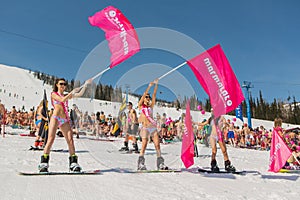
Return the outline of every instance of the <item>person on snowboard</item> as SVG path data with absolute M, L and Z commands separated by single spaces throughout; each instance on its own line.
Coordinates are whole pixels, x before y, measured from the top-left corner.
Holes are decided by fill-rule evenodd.
M 147 170 L 145 163 L 145 160 L 144 155 L 147 145 L 149 138 L 152 137 L 153 143 L 154 143 L 157 155 L 157 169 L 160 170 L 167 170 L 168 168 L 169 167 L 165 166 L 163 157 L 161 156 L 160 143 L 159 135 L 157 129 L 157 124 L 155 120 L 153 118 L 153 108 L 155 104 L 156 100 L 156 96 L 158 85 L 158 79 L 157 79 L 153 81 L 155 82 L 150 82 L 149 85 L 145 91 L 138 104 L 138 107 L 140 111 L 141 109 L 141 113 L 139 117 L 139 121 L 142 125 L 140 135 L 142 139 L 142 145 L 138 159 L 138 170 Z M 155 83 L 155 85 L 153 94 L 152 101 L 149 93 L 148 93 L 150 89 Z
M 40 172 L 48 172 L 50 152 L 52 146 L 55 138 L 57 129 L 59 128 L 63 134 L 67 142 L 69 149 L 69 167 L 70 171 L 76 172 L 80 172 L 81 168 L 78 163 L 78 158 L 75 153 L 75 149 L 73 137 L 73 132 L 70 124 L 70 120 L 68 112 L 68 100 L 75 97 L 79 97 L 83 95 L 87 85 L 91 83 L 91 79 L 85 82 L 83 89 L 77 88 L 73 89 L 70 93 L 66 95 L 64 94 L 66 87 L 67 83 L 66 83 L 65 79 L 61 78 L 56 80 L 53 91 L 51 94 L 51 101 L 54 108 L 53 114 L 50 121 L 48 139 L 46 145 L 44 149 L 44 153 L 41 157 L 41 162 L 38 167 Z
M 210 118 L 203 125 L 210 124 L 211 129 L 208 131 L 211 131 L 210 136 L 210 142 L 212 150 L 211 163 L 211 171 L 215 172 L 219 172 L 219 168 L 217 164 L 216 158 L 217 150 L 217 146 L 216 144 L 218 143 L 220 147 L 223 154 L 224 160 L 225 170 L 228 172 L 235 172 L 236 170 L 234 166 L 232 165 L 228 155 L 226 145 L 224 139 L 224 131 L 227 127 L 227 123 L 225 118 L 222 116 L 215 118 L 213 114 L 213 109 L 211 109 L 212 114 Z

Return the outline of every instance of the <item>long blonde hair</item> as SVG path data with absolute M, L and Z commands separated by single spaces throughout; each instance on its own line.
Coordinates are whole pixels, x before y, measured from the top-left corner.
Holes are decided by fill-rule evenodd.
M 274 121 L 274 127 L 281 127 L 282 125 L 282 119 L 280 118 L 275 118 Z

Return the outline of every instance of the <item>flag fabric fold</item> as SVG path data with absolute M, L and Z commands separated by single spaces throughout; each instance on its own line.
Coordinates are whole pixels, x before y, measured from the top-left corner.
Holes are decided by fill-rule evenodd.
M 238 81 L 220 45 L 218 44 L 205 52 L 191 59 L 187 63 L 190 67 L 195 75 L 197 79 L 204 89 L 209 96 L 214 112 L 215 117 L 225 114 L 233 110 L 245 99 Z
M 96 13 L 92 16 L 88 18 L 90 25 L 98 27 L 105 32 L 105 36 L 108 41 L 109 48 L 112 54 L 111 59 L 111 63 L 110 68 L 112 68 L 130 57 L 136 53 L 140 50 L 140 45 L 138 37 L 136 32 L 133 26 L 127 18 L 122 14 L 120 10 L 112 6 L 109 6 Z
M 191 117 L 190 112 L 190 106 L 188 101 L 186 108 L 185 125 L 185 131 L 182 137 L 182 138 L 181 159 L 184 164 L 186 168 L 188 168 L 194 164 L 194 133 L 193 133 Z
M 274 129 L 272 133 L 272 139 L 270 153 L 269 167 L 269 171 L 274 172 L 278 172 L 285 164 L 288 159 L 292 154 L 292 152 L 289 148 L 285 143 L 284 141 L 277 131 Z

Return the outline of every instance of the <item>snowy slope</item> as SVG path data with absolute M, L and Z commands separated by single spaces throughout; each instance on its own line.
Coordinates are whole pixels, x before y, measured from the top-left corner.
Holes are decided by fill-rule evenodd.
M 79 162 L 84 170 L 98 169 L 102 170 L 102 175 L 92 176 L 43 176 L 27 177 L 18 175 L 18 171 L 36 172 L 42 152 L 28 150 L 35 140 L 31 137 L 22 137 L 18 135 L 6 135 L 6 138 L 0 137 L 0 199 L 6 200 L 33 199 L 56 199 L 60 200 L 77 199 L 103 199 L 107 200 L 114 199 L 128 199 L 132 200 L 139 199 L 208 199 L 212 200 L 223 199 L 233 200 L 238 199 L 299 199 L 300 182 L 298 174 L 276 174 L 268 172 L 269 152 L 228 147 L 228 152 L 233 165 L 239 170 L 258 171 L 262 174 L 248 174 L 244 176 L 227 174 L 219 175 L 194 173 L 197 166 L 209 167 L 211 150 L 204 146 L 198 144 L 199 157 L 195 159 L 195 163 L 191 170 L 179 173 L 164 173 L 148 174 L 124 173 L 124 170 L 136 170 L 138 155 L 134 154 L 121 154 L 118 150 L 123 144 L 123 139 L 119 138 L 112 142 L 107 142 L 91 140 L 92 136 L 83 136 L 79 139 L 75 139 L 76 152 L 79 157 Z M 43 86 L 41 81 L 37 80 L 26 70 L 0 65 L 0 99 L 9 109 L 14 105 L 20 108 L 24 105 L 26 109 L 38 104 L 43 96 L 43 89 L 47 88 L 48 96 L 52 86 Z M 50 159 L 50 171 L 68 171 L 68 157 L 67 146 L 64 138 L 56 138 L 53 149 L 63 149 L 63 152 L 51 152 Z M 85 99 L 77 99 L 69 104 L 76 103 L 81 109 L 93 112 L 102 110 L 115 116 L 118 111 L 119 104 L 108 102 Z M 162 155 L 165 159 L 165 163 L 171 168 L 182 169 L 183 165 L 180 159 L 181 142 L 165 145 L 161 145 Z M 150 143 L 146 151 L 146 164 L 149 169 L 155 169 L 156 161 L 155 147 Z M 161 108 L 156 107 L 154 112 L 165 113 L 173 118 L 178 118 L 182 111 L 177 111 L 173 108 Z M 263 125 L 268 128 L 273 127 L 273 122 L 257 120 L 253 120 L 253 126 Z M 198 112 L 192 112 L 194 121 L 201 121 L 209 116 L 209 112 L 203 115 Z M 224 167 L 223 158 L 219 148 L 218 150 L 217 160 L 220 167 Z M 18 95 L 18 97 L 9 97 L 9 93 Z M 129 99 L 136 105 L 138 99 Z M 21 133 L 25 130 L 12 130 L 16 133 Z
M 123 173 L 119 170 L 136 170 L 138 155 L 134 154 L 122 154 L 117 151 L 122 146 L 123 140 L 119 139 L 114 142 L 95 141 L 83 136 L 79 139 L 75 139 L 75 143 L 79 162 L 85 170 L 98 169 L 102 170 L 102 175 L 88 176 L 41 176 L 29 177 L 17 175 L 19 171 L 36 172 L 40 157 L 43 152 L 30 151 L 26 150 L 33 144 L 34 138 L 8 135 L 4 138 L 0 137 L 0 175 L 1 185 L 0 189 L 1 199 L 17 200 L 22 199 L 56 199 L 60 200 L 75 199 L 85 200 L 90 199 L 103 199 L 107 200 L 116 199 L 129 199 L 133 200 L 148 199 L 188 199 L 208 199 L 212 200 L 223 199 L 233 200 L 238 199 L 284 199 L 289 200 L 299 198 L 300 182 L 298 174 L 276 174 L 267 172 L 268 166 L 269 152 L 234 148 L 229 146 L 228 150 L 232 163 L 240 170 L 258 171 L 262 174 L 249 174 L 245 176 L 226 174 L 221 175 L 191 173 L 193 172 L 143 174 Z M 167 165 L 172 168 L 183 168 L 180 158 L 181 143 L 175 143 L 161 146 L 163 156 Z M 68 152 L 52 152 L 50 156 L 50 170 L 55 171 L 68 171 Z M 209 167 L 211 149 L 203 146 L 197 145 L 201 156 L 195 159 L 195 164 L 190 168 L 195 170 L 197 166 Z M 153 144 L 149 144 L 145 154 L 146 164 L 149 169 L 155 169 L 156 157 Z M 63 138 L 57 138 L 52 149 L 67 149 L 67 145 Z M 220 167 L 224 168 L 222 153 L 218 150 L 217 160 Z
M 12 106 L 16 106 L 16 110 L 22 109 L 23 105 L 27 111 L 34 106 L 36 107 L 39 104 L 43 97 L 43 91 L 45 88 L 49 95 L 52 89 L 52 87 L 48 85 L 43 85 L 42 81 L 34 78 L 33 73 L 31 73 L 27 70 L 21 69 L 16 67 L 6 66 L 0 64 L 0 99 L 5 105 L 8 110 L 11 110 Z

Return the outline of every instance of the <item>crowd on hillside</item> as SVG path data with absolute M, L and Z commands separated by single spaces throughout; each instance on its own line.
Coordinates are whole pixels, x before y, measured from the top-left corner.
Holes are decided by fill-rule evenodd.
M 83 133 L 97 136 L 98 137 L 108 137 L 110 136 L 121 137 L 127 132 L 127 116 L 125 112 L 118 118 L 106 113 L 100 111 L 93 113 L 83 112 L 74 104 L 69 111 L 70 111 L 70 119 L 77 137 Z M 237 148 L 246 148 L 260 150 L 270 150 L 272 135 L 272 130 L 268 130 L 262 126 L 250 129 L 246 123 L 242 127 L 236 126 L 234 122 L 228 119 L 223 126 L 224 138 L 227 144 Z M 157 113 L 154 117 L 157 122 L 157 127 L 160 134 L 161 142 L 169 142 L 180 141 L 185 129 L 184 119 L 185 115 L 184 114 L 178 119 L 172 119 L 164 113 L 161 115 Z M 34 106 L 29 112 L 18 110 L 17 111 L 14 105 L 10 110 L 6 112 L 5 124 L 14 128 L 26 128 L 32 130 L 34 133 L 37 111 L 40 105 L 35 110 Z M 201 122 L 193 122 L 195 138 L 197 143 L 209 145 L 209 125 L 202 125 L 206 119 Z M 282 136 L 290 148 L 296 152 L 300 152 L 300 136 L 299 129 L 292 129 L 288 130 L 285 130 Z M 230 131 L 233 132 L 233 137 L 229 135 Z M 52 109 L 47 113 L 51 116 Z

